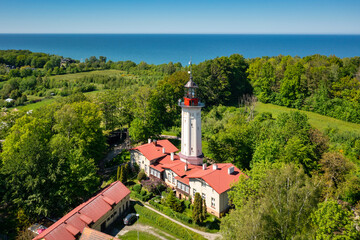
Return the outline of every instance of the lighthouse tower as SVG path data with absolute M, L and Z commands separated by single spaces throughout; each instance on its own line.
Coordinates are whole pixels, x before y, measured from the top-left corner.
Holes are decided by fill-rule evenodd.
M 202 152 L 201 129 L 201 108 L 205 106 L 203 103 L 199 102 L 197 95 L 197 91 L 198 87 L 193 81 L 192 74 L 190 70 L 190 80 L 186 83 L 185 88 L 185 92 L 184 101 L 179 100 L 179 105 L 182 109 L 182 115 L 181 138 L 181 151 L 179 154 L 181 161 L 191 164 L 196 165 L 202 165 L 204 156 Z

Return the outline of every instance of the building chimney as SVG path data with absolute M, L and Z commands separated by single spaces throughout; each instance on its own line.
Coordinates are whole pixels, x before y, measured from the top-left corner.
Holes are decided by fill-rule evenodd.
M 157 140 L 153 140 L 154 145 L 157 146 Z
M 185 173 L 188 169 L 188 166 L 186 162 L 185 167 Z
M 151 143 L 151 139 L 149 137 L 148 142 L 149 143 Z
M 165 147 L 162 148 L 162 153 L 165 154 Z
M 174 161 L 174 152 L 171 152 L 171 160 Z
M 217 165 L 215 164 L 213 164 L 213 170 L 217 170 Z
M 234 166 L 230 167 L 228 169 L 228 174 L 231 175 L 234 171 Z
M 207 164 L 205 163 L 203 163 L 202 168 L 204 170 L 206 170 L 207 166 Z

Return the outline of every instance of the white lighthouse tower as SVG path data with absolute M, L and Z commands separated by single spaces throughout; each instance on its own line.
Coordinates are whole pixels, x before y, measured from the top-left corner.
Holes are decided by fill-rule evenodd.
M 186 83 L 185 88 L 185 94 L 183 102 L 179 100 L 179 104 L 182 108 L 182 115 L 181 138 L 181 151 L 179 154 L 181 161 L 191 164 L 196 165 L 202 165 L 204 156 L 202 152 L 201 127 L 201 108 L 205 106 L 203 103 L 199 102 L 196 91 L 197 91 L 198 87 L 193 81 L 192 74 L 190 70 L 190 80 Z

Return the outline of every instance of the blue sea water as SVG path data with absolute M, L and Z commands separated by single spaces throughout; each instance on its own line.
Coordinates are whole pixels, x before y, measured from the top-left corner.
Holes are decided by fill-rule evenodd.
M 36 52 L 42 52 L 60 55 L 64 57 L 70 57 L 74 59 L 83 60 L 92 56 L 105 56 L 111 61 L 130 60 L 138 63 L 142 61 L 152 64 L 158 64 L 171 62 L 180 62 L 186 65 L 191 56 L 194 63 L 197 63 L 220 56 L 229 56 L 235 53 L 241 54 L 246 58 L 250 58 L 266 56 L 289 55 L 301 57 L 314 54 L 331 55 L 335 55 L 342 58 L 347 57 L 360 56 L 360 35 L 234 35 L 200 34 L 0 34 L 0 49 L 4 50 L 9 49 L 26 49 Z

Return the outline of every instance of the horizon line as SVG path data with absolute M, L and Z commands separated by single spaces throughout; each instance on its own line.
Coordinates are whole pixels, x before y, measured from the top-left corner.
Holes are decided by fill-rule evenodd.
M 86 33 L 65 32 L 61 33 L 44 33 L 40 32 L 28 33 L 20 33 L 22 32 L 14 33 L 9 32 L 7 33 L 1 33 L 0 31 L 0 34 L 55 34 L 80 34 L 78 35 L 87 34 L 104 34 L 109 35 L 113 34 L 122 35 L 120 34 L 127 35 L 132 35 L 130 34 L 137 35 L 135 34 L 142 35 L 360 35 L 360 33 L 105 33 L 107 32 L 101 33 L 90 33 L 92 32 Z

